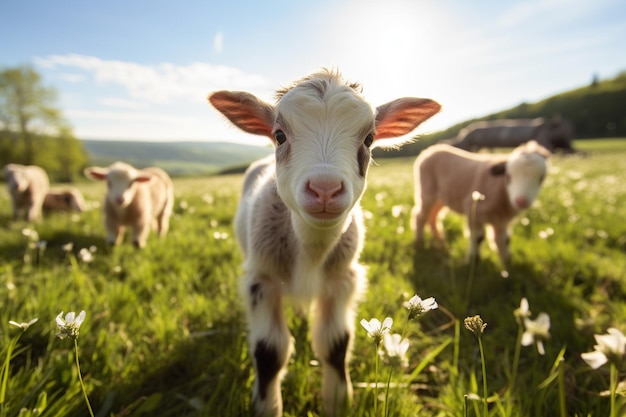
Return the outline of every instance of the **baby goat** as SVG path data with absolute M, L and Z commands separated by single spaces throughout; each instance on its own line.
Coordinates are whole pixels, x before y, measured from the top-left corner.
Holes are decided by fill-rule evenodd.
M 503 268 L 509 257 L 509 240 L 508 225 L 515 216 L 530 206 L 537 196 L 548 169 L 548 159 L 550 152 L 533 140 L 517 147 L 511 154 L 477 154 L 468 152 L 446 144 L 434 145 L 424 150 L 417 158 L 414 165 L 415 187 L 415 206 L 413 210 L 416 230 L 416 243 L 421 246 L 423 239 L 424 224 L 429 223 L 434 238 L 440 246 L 444 246 L 444 238 L 438 214 L 445 207 L 466 216 L 470 235 L 469 259 L 477 257 L 480 243 L 484 240 L 485 223 L 493 226 L 494 238 Z
M 256 373 L 253 400 L 256 415 L 275 416 L 282 414 L 282 399 L 280 385 L 293 346 L 282 307 L 287 298 L 307 307 L 314 301 L 315 318 L 312 339 L 313 348 L 322 363 L 322 400 L 326 415 L 334 416 L 346 413 L 352 396 L 352 386 L 347 367 L 354 331 L 354 310 L 358 293 L 365 285 L 364 271 L 358 262 L 363 240 L 364 228 L 359 200 L 364 191 L 372 146 L 385 144 L 383 139 L 396 138 L 411 132 L 421 123 L 439 111 L 440 105 L 429 99 L 401 98 L 373 109 L 361 96 L 359 84 L 346 83 L 337 72 L 323 70 L 278 91 L 276 105 L 269 104 L 246 92 L 218 91 L 209 96 L 210 103 L 243 131 L 271 138 L 276 148 L 274 156 L 254 163 L 246 172 L 242 198 L 235 219 L 236 231 L 245 259 L 241 290 L 248 316 L 250 349 Z
M 137 248 L 143 248 L 146 244 L 150 229 L 154 228 L 160 237 L 165 236 L 169 228 L 169 220 L 172 213 L 174 200 L 172 181 L 165 171 L 159 168 L 151 167 L 139 170 L 123 162 L 116 162 L 107 168 L 95 167 L 89 167 L 84 170 L 86 176 L 95 180 L 107 181 L 107 191 L 104 201 L 104 208 L 105 226 L 107 230 L 107 243 L 115 245 L 122 243 L 126 226 L 133 227 L 132 241 Z

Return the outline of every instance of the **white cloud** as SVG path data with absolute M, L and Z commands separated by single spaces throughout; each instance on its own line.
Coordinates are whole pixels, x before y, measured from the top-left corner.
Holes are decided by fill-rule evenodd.
M 59 76 L 60 80 L 70 83 L 74 83 L 76 84 L 81 83 L 85 81 L 85 76 L 81 74 L 71 73 L 64 73 Z
M 108 107 L 112 107 L 121 109 L 134 110 L 142 109 L 146 108 L 146 104 L 138 101 L 132 100 L 116 97 L 102 97 L 97 101 L 101 104 Z
M 111 84 L 123 87 L 127 92 L 130 98 L 157 104 L 164 104 L 176 100 L 183 100 L 189 102 L 204 102 L 207 95 L 210 91 L 225 89 L 256 91 L 265 90 L 268 86 L 268 80 L 263 76 L 256 74 L 250 74 L 236 68 L 220 65 L 214 65 L 196 62 L 188 65 L 178 65 L 166 62 L 153 66 L 142 65 L 138 63 L 113 60 L 106 60 L 91 56 L 72 54 L 65 55 L 52 55 L 47 57 L 35 59 L 36 64 L 46 69 L 69 68 L 82 70 L 91 75 L 96 82 L 101 85 Z
M 99 110 L 92 110 L 72 109 L 66 112 L 70 117 L 84 119 L 124 122 L 128 121 L 137 122 L 164 123 L 188 123 L 192 121 L 194 117 L 177 115 L 142 112 L 103 111 Z
M 213 45 L 215 51 L 219 54 L 223 52 L 224 36 L 222 32 L 219 32 L 215 35 Z

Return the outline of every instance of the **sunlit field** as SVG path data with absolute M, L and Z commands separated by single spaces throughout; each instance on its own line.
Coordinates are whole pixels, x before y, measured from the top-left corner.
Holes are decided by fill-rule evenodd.
M 626 329 L 626 139 L 577 142 L 583 154 L 552 157 L 552 168 L 536 203 L 514 223 L 508 279 L 501 276 L 497 255 L 484 244 L 478 265 L 465 264 L 467 245 L 461 217 L 450 213 L 444 222 L 449 246 L 447 252 L 431 248 L 428 233 L 425 249 L 415 250 L 409 215 L 412 205 L 412 159 L 380 160 L 370 168 L 368 187 L 362 201 L 366 213 L 367 237 L 361 260 L 368 267 L 369 288 L 359 308 L 350 370 L 355 389 L 352 416 L 483 416 L 486 384 L 488 416 L 608 416 L 612 408 L 618 416 L 624 389 L 611 396 L 611 383 L 626 378 L 619 355 L 610 357 L 610 362 L 593 370 L 580 356 L 595 349 L 594 334 L 605 334 L 609 328 Z M 96 416 L 249 416 L 253 371 L 246 341 L 244 314 L 238 298 L 238 280 L 242 260 L 231 226 L 243 177 L 231 176 L 175 179 L 176 202 L 169 235 L 160 241 L 153 233 L 145 250 L 136 250 L 128 243 L 114 249 L 106 248 L 100 203 L 105 184 L 86 181 L 78 185 L 93 208 L 83 214 L 52 214 L 36 225 L 11 220 L 11 206 L 3 183 L 0 198 L 0 417 L 27 416 L 89 416 L 75 357 L 77 347 L 82 379 L 89 402 Z M 285 416 L 321 416 L 321 369 L 311 350 L 307 321 L 290 311 L 290 326 L 297 348 L 283 383 Z M 358 321 L 393 317 L 392 333 L 404 334 L 410 343 L 405 364 L 382 355 L 376 372 L 377 348 Z M 528 300 L 531 321 L 544 312 L 550 317 L 549 335 L 542 339 L 546 354 L 540 355 L 535 342 L 521 347 L 520 338 L 526 327 L 514 313 L 524 297 Z M 58 313 L 87 312 L 76 340 L 56 338 Z M 439 308 L 409 322 L 404 302 L 414 295 L 436 298 Z M 480 338 L 484 351 L 484 379 L 478 338 L 464 327 L 464 318 L 477 315 L 488 324 Z M 39 318 L 25 330 L 15 325 Z

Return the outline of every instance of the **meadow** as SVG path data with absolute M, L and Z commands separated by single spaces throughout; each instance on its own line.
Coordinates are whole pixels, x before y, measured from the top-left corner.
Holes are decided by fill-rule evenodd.
M 466 265 L 462 217 L 450 213 L 445 221 L 449 250 L 415 249 L 409 216 L 412 205 L 412 159 L 381 159 L 372 166 L 362 204 L 366 212 L 367 237 L 361 261 L 368 268 L 369 288 L 358 309 L 355 340 L 350 370 L 355 389 L 353 416 L 483 416 L 483 389 L 486 382 L 489 416 L 608 416 L 611 409 L 609 365 L 593 370 L 580 356 L 594 349 L 594 334 L 603 334 L 612 326 L 626 332 L 626 138 L 575 142 L 584 154 L 552 157 L 550 173 L 536 203 L 514 223 L 508 279 L 503 278 L 496 254 L 484 244 L 478 264 Z M 0 191 L 0 417 L 55 416 L 89 416 L 79 380 L 80 375 L 95 416 L 248 416 L 253 373 L 246 341 L 244 315 L 238 296 L 241 258 L 231 225 L 242 181 L 241 175 L 175 179 L 176 201 L 170 232 L 162 241 L 152 234 L 147 247 L 139 252 L 128 243 L 111 249 L 105 245 L 101 211 L 97 207 L 105 191 L 103 183 L 84 182 L 77 185 L 94 208 L 82 214 L 51 214 L 36 226 L 13 220 L 5 186 Z M 296 340 L 296 352 L 283 383 L 285 416 L 320 416 L 320 367 L 311 350 L 306 317 L 290 311 L 290 328 Z M 410 343 L 405 365 L 382 358 L 376 368 L 377 348 L 359 323 L 360 319 L 393 317 L 392 333 L 403 333 Z M 550 316 L 549 337 L 544 340 L 545 355 L 539 354 L 534 344 L 520 347 L 521 325 L 514 314 L 523 297 L 528 300 L 533 320 L 543 311 Z M 87 311 L 77 342 L 80 364 L 79 374 L 72 340 L 56 338 L 58 313 Z M 404 302 L 415 294 L 436 298 L 439 308 L 409 322 Z M 483 364 L 476 336 L 464 328 L 464 318 L 479 315 L 487 325 L 480 339 L 485 350 Z M 8 322 L 26 323 L 37 318 L 26 330 Z M 623 405 L 619 390 L 614 410 Z

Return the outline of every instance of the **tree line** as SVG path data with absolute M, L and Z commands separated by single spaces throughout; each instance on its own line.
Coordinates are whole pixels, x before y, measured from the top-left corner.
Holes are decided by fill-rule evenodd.
M 44 84 L 40 75 L 31 66 L 19 66 L 12 68 L 6 68 L 0 71 L 0 166 L 12 163 L 40 166 L 45 169 L 52 181 L 70 182 L 77 178 L 88 161 L 88 156 L 81 143 L 74 135 L 71 127 L 64 118 L 61 111 L 56 105 L 57 93 L 55 89 Z

